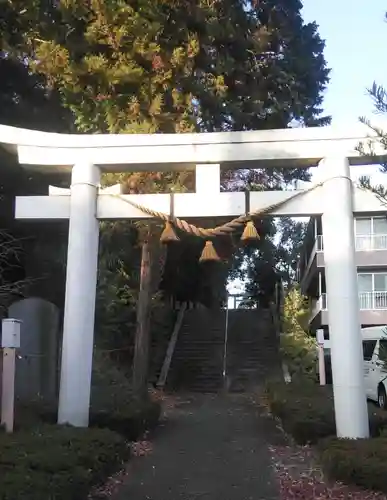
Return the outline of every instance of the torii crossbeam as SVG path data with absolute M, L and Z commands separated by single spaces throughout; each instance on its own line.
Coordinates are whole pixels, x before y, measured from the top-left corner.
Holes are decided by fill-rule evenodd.
M 329 318 L 337 436 L 355 438 L 369 436 L 368 419 L 364 383 L 353 223 L 353 213 L 385 213 L 387 207 L 370 193 L 353 186 L 348 165 L 376 163 L 387 156 L 375 137 L 370 137 L 363 125 L 343 132 L 332 127 L 265 131 L 167 135 L 61 135 L 0 126 L 0 145 L 17 154 L 20 164 L 45 172 L 72 171 L 70 190 L 51 189 L 49 196 L 17 197 L 15 217 L 19 219 L 69 219 L 69 232 L 63 341 L 58 422 L 80 426 L 88 426 L 93 343 L 99 231 L 99 219 L 137 219 L 150 216 L 129 204 L 125 199 L 160 212 L 169 213 L 170 199 L 169 194 L 120 196 L 115 189 L 100 190 L 100 172 L 196 170 L 196 192 L 192 194 L 175 194 L 174 213 L 179 218 L 235 217 L 245 213 L 245 195 L 241 193 L 220 193 L 220 168 L 303 167 L 317 166 L 324 182 L 319 186 L 296 197 L 294 191 L 275 191 L 251 193 L 250 210 L 255 211 L 281 201 L 289 200 L 270 213 L 276 216 L 299 216 L 322 215 L 327 289 L 330 298 Z M 362 141 L 371 142 L 378 156 L 360 157 L 356 147 Z

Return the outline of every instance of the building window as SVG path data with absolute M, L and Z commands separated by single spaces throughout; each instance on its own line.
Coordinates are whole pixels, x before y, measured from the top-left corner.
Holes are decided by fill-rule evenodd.
M 387 309 L 387 273 L 358 273 L 358 283 L 360 306 L 361 309 Z
M 358 274 L 358 285 L 359 293 L 365 293 L 372 292 L 373 290 L 373 274 Z
M 378 357 L 380 361 L 384 362 L 385 364 L 387 361 L 387 340 L 383 339 L 381 340 L 380 340 Z
M 355 218 L 355 229 L 356 249 L 361 251 L 370 250 L 378 250 L 387 249 L 387 217 L 369 217 L 367 218 Z
M 376 218 L 376 217 L 372 219 L 372 230 L 373 234 L 382 235 L 386 235 L 387 233 L 387 218 L 383 217 L 380 217 Z
M 376 340 L 367 340 L 363 341 L 363 357 L 365 361 L 370 361 L 372 358 L 376 344 Z
M 372 218 L 358 218 L 360 219 L 355 219 L 355 233 L 358 237 L 358 235 L 364 236 L 371 235 L 372 233 Z
M 374 285 L 373 287 L 375 292 L 383 292 L 387 291 L 387 273 L 375 273 L 374 275 L 373 273 L 374 281 Z

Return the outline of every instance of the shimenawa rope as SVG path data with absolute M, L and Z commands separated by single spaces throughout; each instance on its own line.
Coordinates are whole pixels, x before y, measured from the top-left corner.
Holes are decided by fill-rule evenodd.
M 229 235 L 239 230 L 249 221 L 253 218 L 269 214 L 270 212 L 307 193 L 311 192 L 320 187 L 331 178 L 314 185 L 305 190 L 295 192 L 290 197 L 252 212 L 247 215 L 242 215 L 222 225 L 212 228 L 206 228 L 198 227 L 182 219 L 148 208 L 120 195 L 112 194 L 108 194 L 108 196 L 118 198 L 147 215 L 167 222 L 171 222 L 179 229 L 187 233 L 206 239 L 221 236 Z

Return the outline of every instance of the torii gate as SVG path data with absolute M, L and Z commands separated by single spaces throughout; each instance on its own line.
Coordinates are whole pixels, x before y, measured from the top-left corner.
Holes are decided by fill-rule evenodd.
M 317 167 L 324 184 L 293 199 L 294 191 L 252 192 L 250 200 L 251 212 L 280 201 L 290 200 L 270 214 L 277 216 L 301 216 L 322 215 L 327 291 L 329 298 L 329 325 L 331 344 L 334 396 L 337 436 L 356 438 L 369 436 L 368 417 L 363 376 L 363 364 L 353 223 L 353 213 L 386 213 L 386 206 L 370 193 L 354 187 L 350 178 L 349 165 L 378 163 L 387 156 L 375 137 L 369 138 L 369 130 L 360 125 L 350 130 L 338 130 L 333 127 L 170 135 L 71 135 L 50 133 L 0 126 L 0 145 L 17 154 L 20 165 L 46 172 L 71 171 L 71 189 L 51 192 L 48 196 L 17 197 L 15 217 L 19 219 L 69 219 L 69 231 L 63 341 L 58 422 L 81 426 L 88 426 L 93 345 L 99 230 L 100 219 L 135 219 L 150 217 L 123 200 L 128 199 L 140 205 L 165 213 L 169 212 L 170 194 L 114 196 L 99 188 L 101 172 L 196 170 L 196 192 L 192 194 L 175 194 L 174 213 L 179 218 L 202 217 L 234 217 L 245 213 L 245 193 L 220 193 L 220 168 Z M 357 148 L 360 141 L 373 142 L 379 157 L 360 158 Z

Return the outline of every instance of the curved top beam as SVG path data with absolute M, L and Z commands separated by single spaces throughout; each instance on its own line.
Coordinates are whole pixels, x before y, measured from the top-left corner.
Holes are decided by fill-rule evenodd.
M 307 167 L 315 165 L 324 157 L 334 155 L 347 156 L 352 164 L 377 163 L 386 158 L 386 153 L 379 145 L 374 132 L 360 123 L 354 127 L 345 129 L 334 127 L 296 128 L 255 131 L 176 134 L 68 134 L 51 133 L 0 125 L 0 145 L 17 154 L 20 164 L 40 166 L 46 171 L 67 169 L 77 162 L 92 162 L 107 171 L 175 170 L 192 169 L 198 163 L 219 163 L 225 168 L 254 168 L 258 166 Z M 372 142 L 377 157 L 360 157 L 357 148 L 360 142 Z
M 360 123 L 353 127 L 344 129 L 332 126 L 320 127 L 276 129 L 269 130 L 198 133 L 170 134 L 66 134 L 46 132 L 9 126 L 0 125 L 0 143 L 19 146 L 31 146 L 57 148 L 89 148 L 133 146 L 182 145 L 194 144 L 193 145 L 222 143 L 283 142 L 319 140 L 328 141 L 340 141 L 348 139 L 364 140 L 367 136 L 376 136 L 369 128 Z

